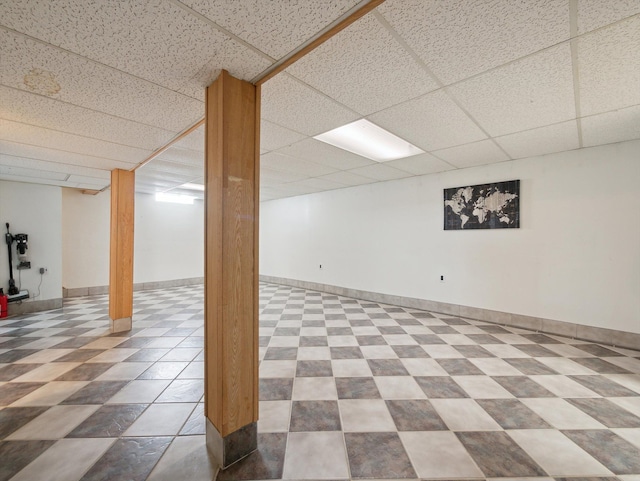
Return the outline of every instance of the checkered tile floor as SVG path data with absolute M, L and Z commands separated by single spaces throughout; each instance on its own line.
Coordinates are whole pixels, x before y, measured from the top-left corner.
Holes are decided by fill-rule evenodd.
M 260 396 L 259 451 L 218 475 L 220 480 L 285 479 L 385 479 L 588 478 L 640 481 L 640 352 L 622 349 L 447 316 L 281 286 L 262 284 L 260 298 Z M 202 286 L 135 293 L 134 331 L 109 335 L 106 296 L 67 300 L 63 309 L 14 318 L 0 324 L 0 480 L 211 480 L 214 474 L 205 454 L 203 412 L 203 295 Z

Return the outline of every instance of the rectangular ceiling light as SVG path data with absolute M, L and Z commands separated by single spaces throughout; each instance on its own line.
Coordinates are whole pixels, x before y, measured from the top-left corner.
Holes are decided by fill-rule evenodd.
M 187 183 L 183 184 L 178 188 L 186 189 L 190 190 L 203 191 L 205 190 L 205 186 L 201 184 Z
M 174 194 L 166 193 L 155 193 L 155 200 L 160 202 L 164 202 L 182 204 L 187 204 L 191 205 L 194 204 L 194 197 L 185 195 Z
M 313 137 L 313 138 L 378 162 L 383 162 L 412 156 L 423 153 L 424 151 L 408 142 L 372 123 L 365 119 L 362 119 Z

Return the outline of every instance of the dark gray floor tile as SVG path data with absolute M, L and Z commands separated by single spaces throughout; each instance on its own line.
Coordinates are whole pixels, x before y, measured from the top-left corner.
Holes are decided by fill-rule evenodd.
M 415 478 L 416 474 L 411 464 L 407 454 L 397 433 L 345 433 L 345 439 L 352 478 L 383 478 L 390 479 Z
M 561 431 L 569 438 L 592 456 L 615 474 L 621 475 L 634 474 L 640 473 L 640 450 L 636 447 L 612 432 L 608 430 L 573 430 L 569 431 Z
M 301 336 L 299 344 L 300 347 L 323 347 L 328 345 L 327 338 L 326 336 Z
M 512 332 L 511 331 L 501 326 L 490 324 L 486 324 L 488 325 L 478 325 L 477 327 L 486 332 L 492 334 L 509 334 Z
M 610 428 L 636 428 L 640 427 L 640 418 L 607 399 L 599 398 L 582 398 L 580 399 L 567 399 L 567 401 L 580 409 L 601 423 Z
M 0 345 L 2 349 L 13 349 L 18 348 L 26 344 L 33 342 L 39 338 L 28 337 L 24 338 L 16 337 L 10 339 L 3 342 Z M 7 333 L 3 336 L 11 336 L 11 333 Z
M 331 358 L 335 360 L 342 359 L 362 359 L 363 355 L 359 347 L 355 346 L 348 346 L 344 347 L 331 347 L 330 350 Z
M 331 361 L 327 360 L 310 360 L 308 361 L 297 361 L 296 377 L 328 377 L 333 376 Z
M 570 477 L 572 478 L 564 477 L 557 477 L 556 476 L 555 481 L 619 481 L 619 478 L 615 477 Z
M 400 358 L 426 358 L 430 357 L 426 352 L 421 346 L 409 345 L 392 345 L 391 347 L 398 356 Z
M 453 347 L 459 352 L 466 358 L 480 358 L 495 357 L 495 355 L 480 346 L 468 345 L 454 345 Z
M 326 323 L 322 320 L 302 320 L 302 327 L 325 327 Z M 283 318 L 285 317 L 281 317 L 282 320 L 287 320 Z
M 200 401 L 204 393 L 204 379 L 179 379 L 173 381 L 162 393 L 155 401 L 157 403 L 191 403 Z
M 456 317 L 452 317 L 450 318 L 441 318 L 442 321 L 449 325 L 469 325 L 469 322 L 468 322 L 464 320 Z
M 78 366 L 55 379 L 57 381 L 91 381 L 98 377 L 114 365 L 114 363 L 89 363 L 87 364 L 83 364 Z
M 295 360 L 297 357 L 297 347 L 271 347 L 267 349 L 264 359 L 267 360 Z
M 432 317 L 434 317 L 431 313 L 422 311 L 416 311 L 414 312 L 409 312 L 409 314 L 418 319 L 434 318 Z
M 396 359 L 368 359 L 367 362 L 374 376 L 409 376 L 408 372 L 400 360 Z
M 468 394 L 451 378 L 444 376 L 436 376 L 428 377 L 418 376 L 414 378 L 428 398 L 438 399 L 457 398 L 469 398 Z
M 153 362 L 157 361 L 170 351 L 170 349 L 162 349 L 158 348 L 146 349 L 143 348 L 133 354 L 124 360 L 127 362 Z
M 598 357 L 620 357 L 625 356 L 618 352 L 596 344 L 576 344 L 572 346 Z
M 173 437 L 150 437 L 146 438 L 120 438 L 111 447 L 93 466 L 83 477 L 80 481 L 102 481 L 106 480 L 113 481 L 144 481 L 169 445 Z M 128 462 L 121 462 L 124 458 Z
M 466 359 L 437 359 L 438 364 L 451 376 L 474 375 L 484 375 L 486 374 L 476 366 Z
M 371 320 L 367 319 L 355 319 L 353 320 L 349 320 L 349 324 L 353 327 L 363 327 L 374 326 L 373 322 Z
M 416 342 L 421 345 L 428 345 L 443 344 L 447 343 L 437 335 L 433 334 L 414 334 L 412 336 Z
M 539 384 L 525 376 L 496 376 L 492 378 L 512 394 L 518 398 L 554 397 L 557 397 L 555 395 Z
M 445 326 L 429 326 L 429 328 L 433 333 L 438 334 L 459 334 L 459 331 L 452 327 L 447 325 L 443 325 Z
M 53 440 L 46 441 L 40 440 L 34 441 L 8 441 L 0 442 L 0 477 L 0 481 L 7 481 L 55 443 Z
M 72 431 L 67 437 L 73 438 L 118 437 L 122 435 L 128 428 L 142 413 L 147 408 L 147 404 L 124 404 L 120 405 L 105 405 L 100 408 Z
M 340 313 L 331 313 L 329 314 L 325 314 L 326 321 L 327 320 L 347 320 L 346 314 Z
M 553 375 L 559 373 L 537 360 L 532 358 L 514 358 L 512 359 L 502 359 L 526 375 Z
M 354 377 L 352 378 L 346 377 L 344 378 L 336 378 L 335 380 L 339 399 L 377 399 L 381 398 L 380 394 L 373 378 L 367 377 Z
M 513 346 L 532 357 L 562 357 L 555 352 L 543 347 L 536 344 L 513 344 Z
M 86 345 L 96 340 L 96 337 L 86 337 L 78 337 L 66 340 L 54 346 L 58 349 L 77 349 Z
M 31 355 L 39 352 L 39 350 L 33 349 L 14 349 L 7 352 L 0 354 L 0 363 L 12 363 Z
M 300 328 L 295 328 L 287 327 L 285 328 L 281 327 L 275 329 L 273 335 L 276 336 L 299 336 L 300 334 Z
M 14 383 L 5 383 L 0 389 L 0 406 L 7 406 L 37 389 L 45 385 L 45 383 L 29 382 L 16 382 Z
M 387 400 L 386 403 L 389 411 L 396 425 L 398 431 L 425 431 L 448 430 L 447 426 L 441 418 L 428 400 Z
M 10 381 L 38 367 L 42 366 L 42 364 L 37 364 L 26 363 L 22 364 L 10 364 L 0 369 L 0 382 L 5 382 Z
M 412 326 L 421 325 L 421 323 L 415 319 L 396 319 L 397 324 L 401 326 Z
M 488 477 L 525 477 L 546 476 L 545 471 L 521 448 L 504 432 L 458 432 L 456 434 L 483 473 Z
M 407 334 L 405 330 L 401 327 L 399 326 L 379 326 L 378 329 L 379 332 L 384 335 L 394 335 L 398 334 L 401 335 L 405 335 Z
M 337 431 L 341 430 L 341 426 L 339 410 L 337 401 L 294 401 L 292 404 L 290 427 L 290 432 L 329 431 Z
M 174 379 L 186 368 L 189 363 L 185 361 L 178 361 L 172 362 L 158 361 L 152 365 L 136 379 Z
M 477 399 L 476 402 L 490 415 L 498 422 L 503 429 L 545 429 L 552 428 L 550 425 L 525 405 L 516 399 Z
M 293 382 L 293 378 L 268 378 L 259 380 L 259 400 L 262 401 L 285 400 L 290 400 L 292 395 Z
M 504 342 L 495 337 L 490 334 L 466 334 L 467 337 L 472 340 L 478 344 L 504 344 Z M 509 331 L 504 331 L 507 332 Z
M 631 372 L 621 367 L 601 359 L 597 358 L 572 358 L 572 361 L 576 362 L 598 373 L 603 374 L 631 374 Z
M 536 333 L 530 334 L 520 334 L 520 336 L 533 342 L 537 344 L 561 344 L 562 342 L 558 340 L 548 336 L 544 334 Z
M 55 360 L 54 362 L 85 362 L 100 354 L 106 350 L 100 349 L 76 349 L 76 350 Z
M 222 481 L 260 480 L 275 479 L 282 479 L 287 438 L 287 433 L 266 433 L 264 434 L 258 434 L 258 450 L 243 460 L 220 472 L 216 479 Z
M 357 341 L 360 346 L 381 345 L 386 345 L 387 343 L 383 336 L 375 335 L 364 335 L 362 336 L 356 336 Z
M 50 406 L 45 407 L 8 407 L 0 410 L 0 439 L 3 439 L 35 418 L 46 411 Z
M 267 347 L 270 341 L 270 336 L 259 336 L 259 347 Z
M 72 404 L 76 405 L 83 404 L 103 404 L 128 384 L 128 381 L 94 381 L 80 389 L 70 396 L 65 399 L 61 404 Z
M 639 394 L 603 376 L 597 375 L 573 375 L 568 377 L 600 395 L 606 397 L 621 397 L 638 396 Z

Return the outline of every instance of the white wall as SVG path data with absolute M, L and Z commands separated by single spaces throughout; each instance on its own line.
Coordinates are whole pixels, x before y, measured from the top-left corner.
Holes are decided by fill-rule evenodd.
M 135 202 L 134 249 L 134 283 L 140 283 L 202 277 L 204 270 L 204 209 L 202 201 L 195 201 L 194 205 L 181 205 L 156 202 L 153 196 L 145 194 L 136 194 Z M 63 233 L 64 247 L 63 252 L 64 264 L 63 285 L 67 288 L 104 286 L 109 284 L 109 247 L 110 195 L 108 191 L 95 196 L 85 195 L 74 189 L 63 189 Z
M 10 230 L 12 234 L 24 233 L 28 235 L 28 259 L 31 263 L 32 268 L 19 271 L 16 268 L 18 261 L 14 242 L 12 246 L 13 264 L 13 274 L 17 286 L 21 277 L 21 288 L 28 290 L 34 300 L 58 299 L 62 297 L 62 277 L 61 188 L 43 185 L 4 181 L 0 180 L 0 218 L 1 226 L 0 265 L 0 285 L 7 295 L 9 278 L 7 247 L 5 240 L 6 222 L 10 222 Z M 41 277 L 39 267 L 46 267 L 49 271 Z M 42 280 L 39 297 L 34 297 L 38 292 L 39 281 Z
M 327 284 L 387 294 L 411 297 L 640 333 L 640 140 L 455 171 L 266 202 L 261 205 L 260 234 L 260 274 Z M 468 231 L 443 231 L 443 188 L 521 179 L 520 229 Z

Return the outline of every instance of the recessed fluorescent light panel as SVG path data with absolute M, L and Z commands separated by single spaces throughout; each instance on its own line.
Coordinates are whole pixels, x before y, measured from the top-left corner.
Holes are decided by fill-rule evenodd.
M 174 194 L 164 193 L 156 193 L 155 198 L 156 201 L 163 202 L 182 204 L 187 204 L 191 205 L 194 204 L 194 197 L 185 195 Z
M 203 191 L 205 190 L 205 186 L 201 184 L 187 183 L 183 184 L 178 188 L 186 189 L 190 190 Z
M 378 162 L 384 162 L 412 156 L 425 152 L 417 147 L 365 119 L 362 119 L 313 137 L 313 138 Z

